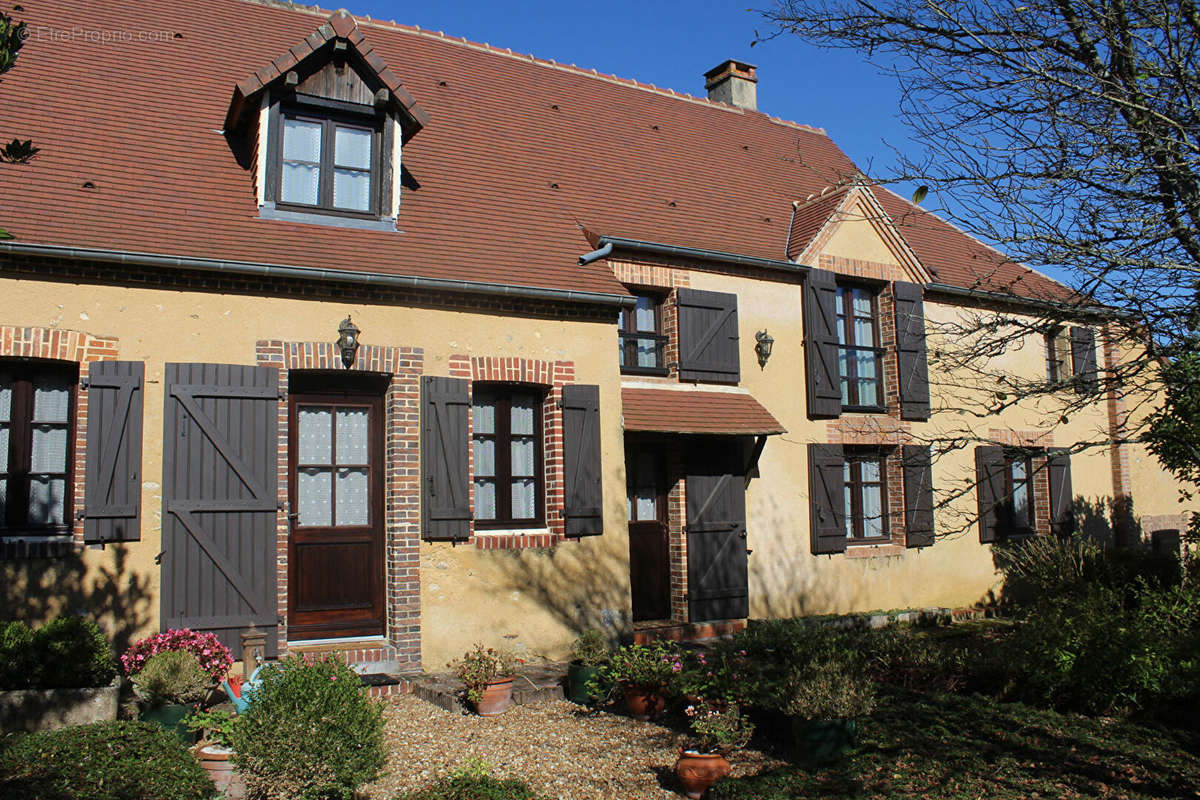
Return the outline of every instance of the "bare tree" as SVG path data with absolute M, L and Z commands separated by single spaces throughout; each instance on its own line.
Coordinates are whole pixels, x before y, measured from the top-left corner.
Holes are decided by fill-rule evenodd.
M 1045 428 L 1067 420 L 1100 393 L 1121 397 L 1130 410 L 1124 430 L 1102 429 L 1074 445 L 1077 450 L 1145 440 L 1167 388 L 1164 380 L 1195 380 L 1199 370 L 1166 369 L 1195 346 L 1200 284 L 1200 67 L 1200 14 L 1192 0 L 783 0 L 763 14 L 773 27 L 767 38 L 793 34 L 820 46 L 856 49 L 898 81 L 902 99 L 898 114 L 911 132 L 918 156 L 897 155 L 894 171 L 870 179 L 921 183 L 914 200 L 921 203 L 927 191 L 938 215 L 1033 268 L 1055 267 L 1074 293 L 1031 314 L 1008 313 L 1003 303 L 941 328 L 942 347 L 931 353 L 931 371 L 940 376 L 948 410 L 963 416 L 962 422 L 938 435 L 941 448 L 961 447 L 987 437 L 982 421 L 1018 403 L 1038 408 Z M 1080 392 L 1068 391 L 1050 375 L 1023 378 L 995 365 L 1008 350 L 1032 336 L 1041 337 L 1093 311 L 1102 319 L 1103 340 L 1126 353 L 1122 360 L 1100 365 L 1099 383 Z M 1200 441 L 1176 444 L 1200 456 Z M 897 224 L 919 224 L 919 211 Z M 1200 472 L 1175 470 L 1185 480 Z

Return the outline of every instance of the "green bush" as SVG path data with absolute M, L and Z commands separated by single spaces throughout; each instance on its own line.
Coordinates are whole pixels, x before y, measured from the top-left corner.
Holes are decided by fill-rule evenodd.
M 21 621 L 11 622 L 0 628 L 0 689 L 38 689 L 89 688 L 109 685 L 116 673 L 116 663 L 110 643 L 94 621 L 79 616 L 64 616 L 52 620 L 35 631 Z
M 431 786 L 418 792 L 399 795 L 395 800 L 547 800 L 538 794 L 520 779 L 499 779 L 490 774 L 491 766 L 482 761 L 472 761 L 458 768 L 450 775 L 441 779 Z
M 780 709 L 787 701 L 793 673 L 819 661 L 840 661 L 855 669 L 865 669 L 867 656 L 865 641 L 870 632 L 828 620 L 776 620 L 752 621 L 746 630 L 733 638 L 730 645 L 743 660 L 745 675 L 745 702 L 762 709 Z
M 935 638 L 924 632 L 910 629 L 885 628 L 867 633 L 864 638 L 870 674 L 878 682 L 913 690 L 926 691 L 957 692 L 967 687 L 970 679 L 970 658 L 966 649 L 942 638 Z
M 1200 691 L 1200 592 L 1191 587 L 1154 588 L 1141 579 L 1132 591 L 1099 584 L 1075 595 L 1045 598 L 1031 608 L 1006 643 L 1003 661 L 1008 671 L 1007 694 L 1029 702 L 1091 713 L 1105 713 L 1167 707 L 1194 699 Z
M 182 650 L 160 652 L 147 660 L 141 670 L 133 675 L 131 679 L 139 696 L 153 703 L 193 704 L 203 701 L 208 694 L 211 678 L 192 653 Z
M 152 724 L 136 722 L 102 722 L 10 738 L 10 745 L 0 752 L 0 795 L 9 800 L 182 800 L 205 800 L 216 795 L 214 786 L 193 756 L 186 751 L 175 736 Z
M 343 663 L 333 659 L 311 661 L 293 656 L 261 672 L 262 684 L 254 691 L 254 699 L 231 734 L 236 765 L 252 796 L 272 800 L 343 798 L 348 800 L 359 786 L 377 777 L 384 761 L 382 706 L 368 697 L 356 673 Z

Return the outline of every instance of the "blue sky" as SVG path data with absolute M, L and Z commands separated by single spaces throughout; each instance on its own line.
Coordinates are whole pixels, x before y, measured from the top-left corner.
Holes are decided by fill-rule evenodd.
M 535 0 L 520 3 L 455 0 L 417 4 L 363 0 L 345 0 L 350 12 L 427 28 L 506 48 L 703 96 L 703 73 L 727 58 L 737 58 L 759 66 L 758 109 L 777 117 L 825 128 L 834 140 L 866 173 L 883 173 L 895 158 L 889 146 L 910 147 L 903 127 L 895 119 L 898 91 L 893 79 L 881 75 L 856 52 L 818 50 L 789 35 L 752 47 L 756 30 L 765 35 L 771 29 L 758 13 L 747 10 L 756 0 L 641 0 L 613 0 L 599 5 Z

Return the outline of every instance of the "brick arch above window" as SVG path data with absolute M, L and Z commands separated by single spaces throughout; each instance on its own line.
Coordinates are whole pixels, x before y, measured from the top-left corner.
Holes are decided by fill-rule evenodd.
M 0 358 L 26 358 L 77 363 L 80 377 L 86 376 L 88 365 L 95 361 L 114 360 L 118 357 L 118 339 L 114 337 L 102 337 L 80 331 L 41 327 L 0 326 Z M 19 540 L 0 542 L 0 560 L 19 558 L 54 557 L 67 556 L 83 547 L 83 521 L 73 519 L 71 542 Z M 74 439 L 71 490 L 73 508 L 82 509 L 84 500 L 85 460 L 87 422 L 87 389 L 79 386 L 76 394 Z

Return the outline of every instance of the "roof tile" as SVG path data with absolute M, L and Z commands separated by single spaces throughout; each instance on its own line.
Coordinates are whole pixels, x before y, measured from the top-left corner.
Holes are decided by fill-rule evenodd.
M 626 431 L 711 434 L 763 435 L 785 433 L 783 426 L 750 394 L 693 390 L 627 388 L 622 389 L 624 426 Z

